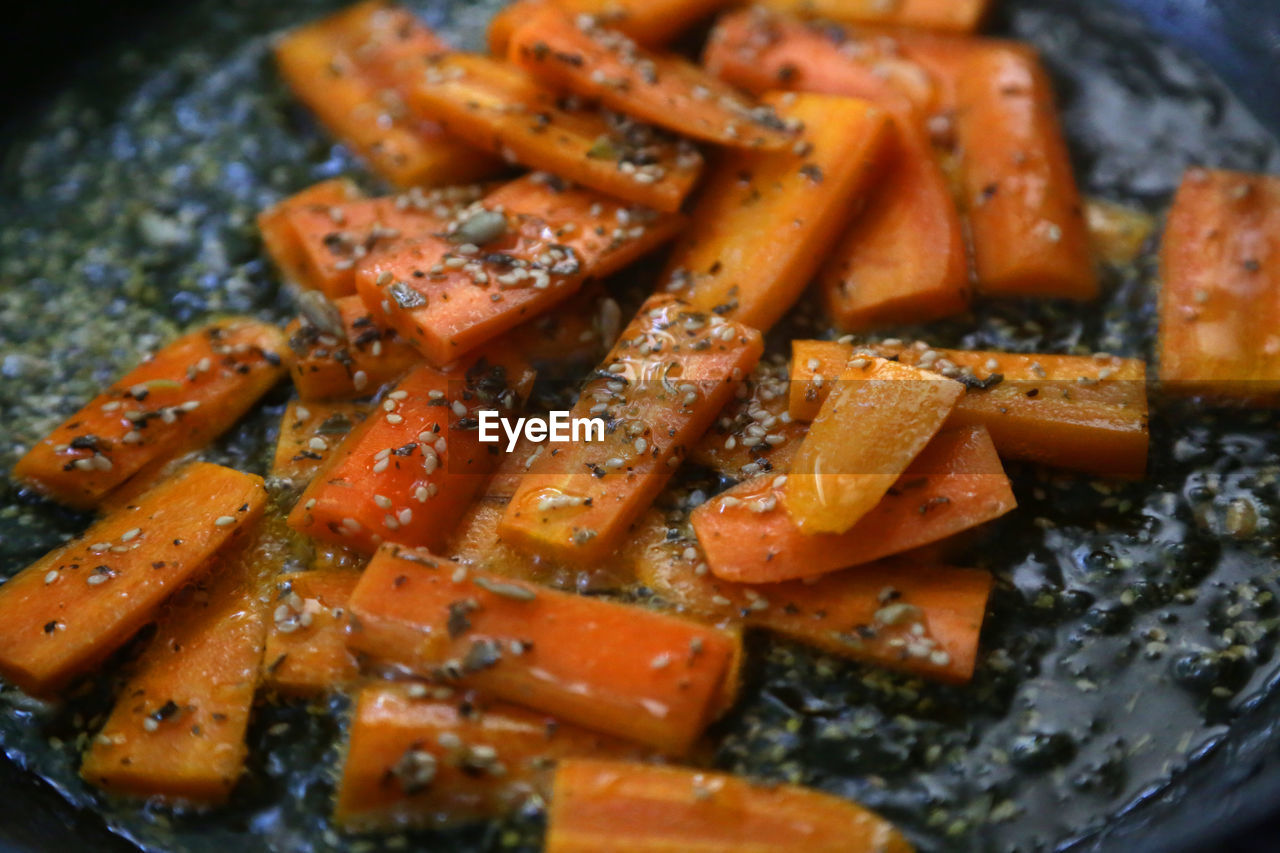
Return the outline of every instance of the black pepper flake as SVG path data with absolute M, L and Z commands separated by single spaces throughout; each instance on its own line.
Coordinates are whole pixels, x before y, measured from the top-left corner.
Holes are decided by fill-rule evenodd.
M 54 633 L 57 629 L 59 623 L 55 620 L 45 623 L 43 629 L 46 634 L 50 634 Z
M 806 164 L 800 168 L 800 173 L 813 182 L 819 184 L 823 182 L 824 178 L 824 174 L 821 168 L 815 164 Z

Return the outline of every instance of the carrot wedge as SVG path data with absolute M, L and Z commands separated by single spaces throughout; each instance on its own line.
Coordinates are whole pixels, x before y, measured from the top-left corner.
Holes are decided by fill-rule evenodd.
M 603 432 L 603 440 L 571 444 L 540 456 L 521 481 L 499 528 L 501 537 L 518 549 L 572 564 L 599 562 L 619 544 L 630 526 L 656 497 L 695 442 L 733 394 L 738 382 L 753 368 L 763 349 L 759 333 L 742 325 L 690 309 L 685 303 L 659 294 L 646 302 L 583 392 L 569 417 L 585 419 L 602 418 L 614 426 Z
M 831 795 L 791 785 L 758 786 L 740 777 L 685 768 L 601 760 L 567 759 L 557 766 L 550 808 L 546 844 L 547 853 L 596 853 L 603 850 L 655 853 L 677 850 L 687 853 L 778 853 L 796 850 L 847 853 L 851 851 L 883 851 L 887 853 L 910 853 L 912 846 L 892 824 L 855 803 Z
M 694 509 L 691 521 L 712 573 L 725 580 L 747 583 L 769 583 L 815 576 L 891 556 L 936 542 L 1004 515 L 1017 506 L 1012 490 L 987 432 L 980 428 L 961 428 L 940 433 L 913 462 L 876 507 L 844 534 L 804 533 L 781 505 L 786 481 L 772 474 L 736 486 Z
M 47 554 L 0 587 L 0 674 L 28 692 L 44 696 L 109 656 L 149 621 L 165 598 L 208 567 L 210 557 L 252 525 L 265 505 L 266 495 L 261 478 L 212 464 L 195 463 L 139 498 L 135 503 L 103 518 L 75 540 Z
M 1160 378 L 1165 388 L 1177 394 L 1204 394 L 1218 401 L 1272 405 L 1280 396 L 1280 347 L 1277 343 L 1275 319 L 1280 301 L 1280 178 L 1248 173 L 1194 169 L 1186 174 L 1169 213 L 1162 248 L 1162 280 L 1158 345 Z
M 727 0 L 551 0 L 557 7 L 576 14 L 593 16 L 601 23 L 624 33 L 646 47 L 664 47 L 682 32 L 727 4 Z M 488 47 L 493 56 L 506 56 L 511 35 L 544 0 L 517 0 L 499 11 L 491 20 L 488 30 Z
M 359 674 L 358 662 L 346 645 L 346 605 L 360 575 L 355 571 L 318 569 L 281 575 L 275 579 L 270 606 L 271 620 L 267 627 L 264 652 L 262 656 L 263 685 L 286 695 L 314 695 L 337 689 L 356 680 Z
M 313 310 L 321 312 L 316 316 L 306 313 L 285 328 L 289 346 L 294 354 L 289 371 L 300 396 L 307 401 L 341 400 L 369 395 L 387 383 L 398 378 L 423 360 L 423 356 L 393 329 L 378 319 L 379 313 L 370 311 L 359 296 L 347 296 L 332 302 L 332 309 L 322 303 Z
M 564 721 L 654 747 L 669 754 L 685 754 L 720 707 L 722 688 L 736 654 L 734 641 L 722 631 L 639 607 L 560 592 L 521 581 L 481 573 L 421 551 L 388 545 L 377 551 L 348 602 L 352 620 L 349 646 L 378 660 L 401 666 L 417 674 L 456 680 L 491 696 L 555 715 Z
M 655 135 L 652 129 L 632 123 L 622 127 L 598 112 L 565 108 L 567 104 L 520 69 L 489 58 L 458 53 L 438 56 L 428 63 L 424 79 L 407 90 L 406 97 L 414 108 L 435 117 L 450 132 L 482 149 L 535 169 L 544 170 L 613 196 L 669 213 L 678 210 L 701 170 L 702 158 L 688 143 L 671 141 Z
M 509 59 L 545 83 L 598 102 L 611 109 L 688 137 L 730 147 L 774 150 L 790 147 L 799 138 L 796 129 L 785 124 L 770 107 L 761 105 L 684 58 L 671 54 L 648 52 L 621 33 L 590 18 L 576 17 L 553 4 L 543 4 L 510 36 Z
M 803 122 L 806 130 L 800 150 L 780 152 L 734 151 L 724 154 L 703 190 L 692 217 L 692 224 L 672 252 L 664 278 L 666 289 L 682 297 L 698 310 L 711 311 L 766 331 L 798 301 L 823 258 L 864 201 L 881 154 L 888 124 L 887 114 L 865 101 L 810 94 L 765 97 L 766 104 L 777 104 L 785 119 Z
M 369 408 L 366 404 L 350 402 L 304 404 L 291 400 L 282 416 L 271 468 L 271 476 L 298 485 L 306 485 L 331 453 L 366 416 Z
M 964 391 L 964 385 L 931 372 L 884 359 L 860 357 L 845 366 L 794 457 L 784 491 L 786 509 L 801 530 L 810 533 L 844 533 L 874 508 L 911 462 L 941 428 Z
M 278 202 L 258 215 L 257 224 L 264 247 L 268 255 L 286 280 L 301 283 L 310 275 L 306 254 L 290 219 L 290 213 L 312 207 L 325 210 L 360 198 L 361 194 L 353 182 L 345 178 L 324 180 Z
M 217 322 L 175 340 L 126 374 L 30 449 L 13 468 L 13 478 L 58 502 L 82 509 L 92 508 L 136 474 L 204 446 L 240 418 L 284 374 L 283 356 L 287 353 L 282 336 L 277 328 L 245 318 Z

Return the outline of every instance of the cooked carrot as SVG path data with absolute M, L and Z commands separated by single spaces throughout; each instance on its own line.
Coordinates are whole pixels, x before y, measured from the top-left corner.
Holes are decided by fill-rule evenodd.
M 271 620 L 267 627 L 263 658 L 263 684 L 287 695 L 313 695 L 337 689 L 356 680 L 359 674 L 358 662 L 346 645 L 346 605 L 360 576 L 358 572 L 346 570 L 311 570 L 280 575 L 271 586 L 274 593 L 270 602 Z
M 606 107 L 685 136 L 730 147 L 773 150 L 791 147 L 798 140 L 798 126 L 786 124 L 771 107 L 759 103 L 685 59 L 673 54 L 646 51 L 622 33 L 587 17 L 577 17 L 553 4 L 542 4 L 510 35 L 509 59 L 548 85 L 597 101 Z
M 334 821 L 350 831 L 445 826 L 471 820 L 500 818 L 537 799 L 549 797 L 552 770 L 556 759 L 573 756 L 644 757 L 643 748 L 511 705 L 479 703 L 463 711 L 457 701 L 430 697 L 452 694 L 450 689 L 420 685 L 389 684 L 364 686 L 358 694 L 337 794 Z
M 793 420 L 788 412 L 789 383 L 786 362 L 776 355 L 761 361 L 744 382 L 741 390 L 720 413 L 715 422 L 694 447 L 689 457 L 692 462 L 737 480 L 751 479 L 763 473 L 789 470 L 792 458 L 808 428 L 808 424 Z
M 369 410 L 368 404 L 355 402 L 314 402 L 305 404 L 298 401 L 290 401 L 282 415 L 270 475 L 299 486 L 307 484 L 332 452 L 365 417 Z
M 800 530 L 809 533 L 844 533 L 874 508 L 946 421 L 964 392 L 964 385 L 927 370 L 876 357 L 855 358 L 844 367 L 794 456 L 784 491 L 785 508 Z
M 310 313 L 305 313 L 286 328 L 289 346 L 294 355 L 290 372 L 299 394 L 304 400 L 316 401 L 352 398 L 369 395 L 422 361 L 423 356 L 393 329 L 376 318 L 359 296 L 347 296 L 328 304 L 315 299 L 309 303 Z
M 790 413 L 795 420 L 811 421 L 846 361 L 859 352 L 897 359 L 906 364 L 929 367 L 960 379 L 971 390 L 958 401 L 948 423 L 952 426 L 984 426 L 1001 456 L 1106 476 L 1140 478 L 1145 470 L 1148 446 L 1146 368 L 1142 361 L 1099 354 L 1094 356 L 1030 355 L 983 351 L 934 350 L 924 345 L 856 347 L 841 343 L 794 340 Z M 812 381 L 816 375 L 825 378 L 821 384 Z
M 593 16 L 601 23 L 622 32 L 647 47 L 664 47 L 682 32 L 727 4 L 727 0 L 552 0 L 556 6 L 572 13 Z M 488 30 L 488 47 L 494 56 L 506 56 L 511 33 L 541 4 L 543 0 L 518 0 L 498 12 L 491 20 Z
M 504 339 L 511 348 L 524 354 L 542 379 L 572 379 L 576 382 L 587 370 L 603 358 L 621 330 L 622 314 L 617 302 L 599 282 L 592 282 L 550 311 L 528 321 L 509 332 Z
M 649 745 L 673 755 L 687 752 L 717 710 L 735 651 L 730 637 L 716 629 L 635 606 L 559 592 L 527 582 L 481 573 L 419 551 L 388 545 L 377 551 L 348 602 L 353 621 L 348 644 L 378 660 L 399 665 L 419 674 L 454 679 L 496 698 L 555 715 L 566 722 Z
M 445 135 L 439 124 L 405 106 L 394 89 L 399 80 L 388 78 L 407 56 L 425 57 L 448 47 L 407 11 L 377 0 L 355 6 L 286 34 L 275 44 L 275 57 L 283 77 L 295 94 L 333 134 L 352 147 L 376 172 L 401 187 L 472 181 L 501 171 L 500 161 Z
M 149 466 L 157 466 L 204 446 L 238 420 L 285 372 L 283 357 L 287 352 L 282 334 L 275 327 L 247 319 L 230 319 L 208 325 L 167 345 L 132 370 L 35 444 L 13 468 L 13 478 L 58 502 L 86 510 L 99 504 L 104 497 Z
M 208 463 L 195 463 L 128 506 L 95 523 L 79 538 L 47 554 L 0 587 L 0 674 L 28 692 L 45 696 L 109 656 L 150 620 L 165 598 L 208 567 L 212 555 L 251 526 L 265 505 L 266 496 L 261 478 Z
M 678 850 L 684 853 L 778 853 L 797 850 L 848 853 L 852 851 L 882 851 L 886 853 L 910 853 L 912 846 L 890 823 L 857 804 L 825 793 L 790 785 L 756 785 L 740 777 L 685 768 L 603 760 L 567 759 L 557 766 L 548 820 L 546 853 L 596 853 L 603 850 L 654 853 Z
M 587 190 L 569 188 L 552 176 L 534 174 L 505 185 L 450 223 L 443 236 L 425 238 L 362 264 L 356 280 L 363 301 L 437 367 L 452 362 L 512 328 L 544 312 L 576 292 L 586 278 L 608 275 L 672 238 L 683 222 L 682 217 L 633 208 Z
M 1156 218 L 1151 214 L 1143 210 L 1098 198 L 1089 198 L 1085 204 L 1085 216 L 1094 252 L 1098 257 L 1111 264 L 1118 266 L 1134 263 L 1140 256 L 1157 227 Z
M 464 54 L 446 54 L 431 59 L 421 81 L 407 90 L 407 99 L 414 108 L 437 118 L 449 132 L 477 147 L 535 169 L 542 169 L 616 197 L 667 212 L 676 212 L 701 171 L 702 157 L 687 143 L 668 140 L 641 124 L 609 120 L 599 112 L 572 107 L 515 66 L 484 57 Z
M 921 453 L 875 508 L 844 534 L 805 534 L 781 504 L 786 481 L 781 475 L 768 475 L 736 486 L 693 510 L 692 523 L 711 571 L 722 579 L 747 583 L 768 583 L 820 575 L 842 568 L 866 563 L 936 542 L 1004 515 L 1017 505 L 1011 487 L 985 429 L 961 428 L 940 433 Z
M 991 0 L 880 0 L 760 0 L 765 8 L 848 23 L 911 27 L 966 33 L 971 33 L 977 30 L 991 7 Z
M 1275 319 L 1280 301 L 1280 178 L 1248 173 L 1192 169 L 1186 174 L 1169 213 L 1162 244 L 1162 279 L 1158 346 L 1160 379 L 1166 388 L 1178 394 L 1204 394 L 1222 401 L 1270 404 L 1280 395 L 1280 356 Z
M 796 303 L 834 242 L 864 202 L 881 155 L 889 120 L 883 111 L 861 100 L 806 94 L 765 97 L 786 119 L 803 122 L 806 132 L 798 150 L 782 152 L 727 151 L 711 175 L 692 216 L 692 224 L 674 249 L 664 276 L 666 288 L 690 302 L 698 310 L 711 311 L 766 331 Z
M 647 508 L 762 354 L 760 333 L 715 315 L 698 312 L 679 300 L 659 295 L 648 299 L 583 392 L 569 417 L 597 420 L 603 440 L 574 442 L 542 455 L 521 481 L 499 528 L 502 539 L 523 550 L 573 564 L 597 562 L 619 545 L 631 523 Z
M 282 200 L 259 214 L 257 218 L 257 226 L 267 253 L 287 281 L 303 282 L 308 274 L 304 267 L 306 262 L 297 232 L 290 221 L 288 214 L 296 210 L 311 207 L 326 209 L 358 199 L 361 194 L 353 182 L 343 177 L 322 181 Z
M 120 692 L 113 710 L 85 753 L 80 773 L 85 780 L 112 793 L 211 806 L 225 801 L 241 774 L 247 752 L 245 738 L 258 680 L 265 630 L 263 584 L 268 573 L 276 569 L 278 546 L 258 529 L 241 544 L 220 552 L 200 582 L 176 594 Z

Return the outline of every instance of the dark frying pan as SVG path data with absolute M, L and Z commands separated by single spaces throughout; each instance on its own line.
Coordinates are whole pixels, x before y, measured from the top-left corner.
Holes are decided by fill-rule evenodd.
M 1126 197 L 1162 203 L 1188 158 L 1178 145 L 1180 126 L 1210 121 L 1226 143 L 1215 155 L 1216 164 L 1247 168 L 1275 168 L 1276 160 L 1238 104 L 1242 102 L 1271 133 L 1280 137 L 1280 3 L 1275 0 L 1005 0 L 995 28 L 1031 38 L 1042 48 L 1061 83 L 1074 149 L 1095 193 L 1124 186 Z M 1280 728 L 1280 685 L 1274 672 L 1201 749 L 1199 759 L 1167 785 L 1154 786 L 1095 832 L 1057 841 L 1064 848 L 1103 850 L 1270 850 L 1280 821 Z M 175 30 L 170 24 L 179 14 L 159 0 L 123 0 L 110 4 L 52 0 L 7 10 L 0 38 L 4 86 L 0 87 L 0 123 L 18 128 L 41 114 L 64 87 L 91 85 L 106 61 L 137 45 L 142 53 L 163 51 L 163 40 L 147 35 L 168 26 L 171 37 L 196 36 L 204 27 L 193 14 L 185 14 Z M 10 761 L 0 761 L 0 848 L 19 850 L 126 850 L 134 847 L 110 832 L 96 812 L 71 806 L 52 787 Z M 1152 112 L 1148 137 L 1121 139 L 1099 126 L 1111 104 L 1107 85 L 1074 76 L 1071 65 L 1083 57 L 1126 79 L 1132 91 L 1159 79 L 1166 86 L 1185 87 L 1196 108 L 1195 114 Z M 0 528 L 0 564 L 11 568 L 30 558 L 33 544 Z M 126 76 L 106 74 L 101 105 L 108 111 L 130 84 Z M 322 3 L 302 1 L 295 15 L 274 3 L 273 21 L 307 19 Z M 425 2 L 429 16 L 469 3 Z M 1232 94 L 1207 81 L 1198 63 L 1210 66 Z M 1152 47 L 1158 40 L 1177 47 L 1172 69 L 1161 66 L 1172 53 Z M 199 314 L 201 305 L 174 300 L 179 313 Z M 0 193 L 0 227 L 12 211 Z M 0 301 L 15 283 L 0 277 Z M 477 833 L 471 841 L 489 847 L 493 837 Z M 21 499 L 11 490 L 0 494 L 0 504 Z M 1108 154 L 1118 144 L 1126 146 L 1127 159 Z M 59 518 L 65 529 L 75 529 L 76 518 Z M 0 138 L 0 155 L 7 156 L 8 135 Z M 1134 151 L 1149 151 L 1149 158 L 1131 156 Z M 255 4 L 241 0 L 231 10 Z M 1152 708 L 1153 725 L 1162 709 Z

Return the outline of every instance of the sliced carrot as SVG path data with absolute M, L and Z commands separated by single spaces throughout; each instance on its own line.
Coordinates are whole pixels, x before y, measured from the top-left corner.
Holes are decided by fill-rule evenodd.
M 360 576 L 358 572 L 346 570 L 311 570 L 280 575 L 271 586 L 275 594 L 271 598 L 269 611 L 273 617 L 267 627 L 263 665 L 263 684 L 287 695 L 314 695 L 337 689 L 356 680 L 359 674 L 358 662 L 346 645 L 346 605 Z
M 549 814 L 546 847 L 547 853 L 593 853 L 604 850 L 655 853 L 677 850 L 692 853 L 804 851 L 910 853 L 912 846 L 893 825 L 858 804 L 823 793 L 791 785 L 756 785 L 741 777 L 684 768 L 602 760 L 567 759 L 557 766 Z
M 35 444 L 12 470 L 14 479 L 61 503 L 84 509 L 95 507 L 105 496 L 145 469 L 199 449 L 232 425 L 284 375 L 285 339 L 277 328 L 245 318 L 215 322 L 168 344 L 132 370 Z
M 418 674 L 456 679 L 496 698 L 555 715 L 566 722 L 649 745 L 673 755 L 687 752 L 719 707 L 724 682 L 735 654 L 733 641 L 721 631 L 643 608 L 554 591 L 527 582 L 484 574 L 418 551 L 384 545 L 367 567 L 348 604 L 353 618 L 349 643 L 355 649 Z
M 587 370 L 603 358 L 621 330 L 622 315 L 618 304 L 601 284 L 593 282 L 549 311 L 524 323 L 508 333 L 504 339 L 511 348 L 525 354 L 542 379 L 572 379 L 576 382 Z
M 894 0 L 887 2 L 880 0 L 762 0 L 762 5 L 769 9 L 849 23 L 912 27 L 964 33 L 971 33 L 977 30 L 991 8 L 992 0 Z
M 252 526 L 265 505 L 266 495 L 261 478 L 212 464 L 195 463 L 126 507 L 95 523 L 79 538 L 49 553 L 0 586 L 0 674 L 29 693 L 44 695 L 58 689 L 114 652 L 152 618 L 164 599 L 208 567 L 210 556 Z
M 647 47 L 663 47 L 682 32 L 727 4 L 727 0 L 553 0 L 555 5 L 572 13 L 593 16 L 601 23 L 620 31 Z M 535 10 L 542 4 L 542 0 L 518 0 L 499 11 L 491 20 L 488 30 L 488 47 L 494 56 L 506 56 L 511 33 Z
M 684 58 L 673 54 L 646 51 L 625 35 L 589 17 L 577 17 L 553 4 L 541 4 L 511 35 L 508 58 L 546 84 L 597 101 L 611 109 L 689 137 L 730 147 L 773 150 L 791 147 L 798 140 L 797 127 L 784 123 L 771 107 L 758 103 Z
M 275 570 L 277 547 L 258 531 L 243 543 L 219 553 L 201 581 L 176 594 L 122 689 L 109 717 L 85 753 L 80 773 L 85 780 L 112 793 L 210 806 L 225 801 L 242 772 L 247 750 L 245 738 L 257 685 L 265 630 L 263 587 L 266 574 Z
M 646 302 L 580 396 L 570 418 L 603 419 L 612 425 L 600 440 L 562 445 L 542 455 L 521 481 L 499 528 L 502 539 L 522 550 L 572 564 L 596 562 L 615 549 L 631 525 L 659 493 L 696 440 L 703 434 L 759 358 L 763 347 L 758 332 L 714 315 L 698 312 L 679 300 L 659 295 Z
M 480 704 L 461 711 L 458 702 L 427 698 L 443 690 L 416 685 L 389 684 L 364 686 L 357 697 L 338 791 L 334 820 L 349 831 L 446 826 L 465 821 L 503 817 L 533 800 L 549 797 L 552 770 L 557 759 L 572 756 L 644 757 L 642 748 L 511 705 Z
M 365 417 L 370 409 L 367 404 L 354 402 L 314 403 L 305 404 L 292 400 L 287 406 L 281 420 L 270 475 L 299 486 L 308 483 L 332 452 Z
M 296 231 L 290 221 L 288 214 L 296 210 L 313 207 L 324 209 L 349 202 L 359 198 L 361 194 L 353 182 L 345 178 L 336 178 L 320 182 L 282 200 L 259 214 L 257 218 L 257 226 L 267 253 L 287 281 L 300 282 L 305 280 L 307 273 L 304 267 L 306 260 Z
M 406 92 L 409 103 L 416 109 L 436 117 L 450 132 L 482 149 L 535 169 L 542 169 L 616 197 L 666 212 L 676 212 L 701 171 L 702 158 L 688 143 L 670 141 L 640 124 L 609 120 L 599 112 L 573 107 L 518 68 L 486 57 L 462 54 L 436 56 L 427 66 L 424 78 Z
M 471 181 L 500 172 L 500 161 L 445 135 L 439 124 L 405 107 L 393 88 L 398 80 L 388 78 L 387 69 L 393 69 L 407 56 L 425 57 L 448 47 L 409 12 L 377 0 L 355 6 L 286 34 L 275 44 L 275 57 L 283 77 L 295 94 L 333 134 L 351 146 L 377 173 L 402 187 Z
M 859 352 L 897 359 L 906 364 L 929 367 L 957 377 L 971 390 L 958 401 L 948 423 L 952 426 L 984 426 L 1002 456 L 1105 476 L 1140 478 L 1145 472 L 1149 438 L 1145 363 L 1108 355 L 1072 356 L 933 349 L 924 345 L 856 347 L 841 343 L 794 340 L 790 414 L 799 421 L 812 420 L 847 360 Z
M 664 276 L 666 288 L 690 302 L 696 309 L 715 312 L 766 331 L 799 299 L 827 252 L 865 200 L 886 139 L 887 114 L 865 101 L 808 94 L 765 97 L 786 119 L 803 122 L 806 132 L 798 150 L 782 152 L 733 151 L 726 153 L 710 177 L 693 214 L 692 223 L 674 249 Z
M 387 383 L 398 378 L 423 360 L 423 356 L 393 329 L 375 317 L 359 296 L 347 296 L 328 304 L 312 302 L 312 311 L 319 315 L 304 314 L 285 329 L 289 345 L 294 355 L 290 372 L 300 396 L 307 401 L 346 399 L 369 395 Z
M 694 447 L 690 455 L 692 462 L 737 480 L 751 479 L 763 473 L 789 470 L 795 452 L 808 429 L 808 424 L 793 420 L 788 412 L 789 383 L 786 363 L 776 356 L 762 360 L 744 382 L 739 394 L 723 409 L 715 422 Z
M 816 576 L 901 553 L 936 542 L 999 517 L 1015 508 L 1016 501 L 987 432 L 980 428 L 960 428 L 940 433 L 923 451 L 881 501 L 864 519 L 843 534 L 806 534 L 781 506 L 786 480 L 772 474 L 736 486 L 696 508 L 691 521 L 712 573 L 725 580 L 748 583 L 769 583 Z
M 1205 394 L 1218 400 L 1270 404 L 1280 395 L 1280 340 L 1275 319 L 1280 302 L 1280 178 L 1248 173 L 1194 169 L 1186 174 L 1169 213 L 1163 240 L 1159 338 L 1160 379 L 1166 388 L 1178 394 Z
M 784 491 L 786 509 L 800 530 L 809 533 L 844 533 L 871 511 L 941 428 L 964 393 L 964 385 L 927 370 L 876 357 L 855 358 L 845 366 L 794 457 Z

